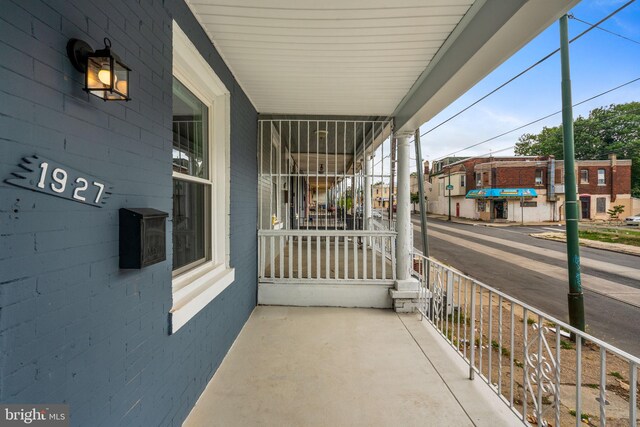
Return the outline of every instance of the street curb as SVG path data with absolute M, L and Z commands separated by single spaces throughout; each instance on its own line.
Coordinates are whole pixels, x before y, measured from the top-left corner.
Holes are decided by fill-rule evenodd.
M 582 246 L 610 251 L 635 256 L 640 256 L 640 247 L 638 247 L 616 243 L 611 243 L 595 241 L 587 239 L 580 238 L 579 241 L 580 246 Z M 555 232 L 547 232 L 543 233 L 531 233 L 529 236 L 545 240 L 549 240 L 561 242 L 566 242 L 566 237 L 565 233 Z
M 450 222 L 460 224 L 474 226 L 481 226 L 498 228 L 515 227 L 521 226 L 538 227 L 546 226 L 548 227 L 561 226 L 566 225 L 564 221 L 533 222 L 526 222 L 523 224 L 518 222 L 496 223 L 492 223 L 480 221 L 474 221 L 457 218 L 452 218 Z M 447 215 L 436 215 L 428 214 L 427 217 L 429 219 L 439 219 L 445 221 L 447 220 Z

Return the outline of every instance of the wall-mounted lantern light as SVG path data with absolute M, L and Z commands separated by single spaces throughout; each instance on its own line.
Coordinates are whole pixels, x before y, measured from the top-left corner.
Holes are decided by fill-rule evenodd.
M 70 39 L 67 45 L 67 53 L 71 62 L 77 70 L 85 74 L 85 86 L 83 90 L 100 98 L 106 101 L 130 100 L 129 93 L 129 74 L 130 68 L 123 63 L 118 56 L 111 51 L 111 43 L 109 39 L 105 37 L 104 41 L 105 45 L 104 49 L 94 51 L 86 42 L 76 39 Z

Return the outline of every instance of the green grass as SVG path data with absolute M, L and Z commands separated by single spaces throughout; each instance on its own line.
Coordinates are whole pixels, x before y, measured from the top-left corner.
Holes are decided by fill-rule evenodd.
M 579 230 L 579 237 L 585 239 L 609 243 L 617 243 L 635 246 L 640 246 L 640 231 L 613 229 L 606 229 L 602 230 Z
M 569 342 L 564 340 L 561 340 L 560 343 L 560 347 L 563 349 L 567 350 L 571 350 L 574 348 L 572 344 L 572 343 Z
M 531 318 L 527 318 L 527 323 L 528 325 L 532 325 L 536 323 L 536 321 L 535 320 Z
M 623 376 L 618 372 L 616 371 L 612 371 L 608 374 L 611 376 L 620 380 L 624 380 Z
M 590 417 L 593 417 L 589 414 L 585 413 L 581 413 L 581 420 L 589 420 Z M 575 417 L 576 415 L 576 411 L 574 410 L 569 410 L 569 413 L 573 416 Z
M 500 349 L 502 355 L 506 357 L 509 357 L 510 355 L 510 350 L 504 347 L 500 347 L 500 345 L 497 341 L 493 340 L 492 340 L 491 344 L 493 348 L 497 350 Z

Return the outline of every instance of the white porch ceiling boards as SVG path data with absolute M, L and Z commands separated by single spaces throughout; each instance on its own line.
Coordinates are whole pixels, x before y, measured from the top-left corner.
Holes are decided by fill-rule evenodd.
M 380 116 L 390 116 L 473 4 L 474 0 L 257 0 L 189 0 L 190 7 L 260 113 Z
M 580 0 L 187 0 L 196 17 L 259 112 L 265 114 L 394 117 L 396 132 L 411 132 L 432 118 L 556 20 Z

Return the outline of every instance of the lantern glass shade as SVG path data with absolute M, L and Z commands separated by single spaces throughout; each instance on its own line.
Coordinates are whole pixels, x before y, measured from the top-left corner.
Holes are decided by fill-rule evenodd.
M 104 100 L 129 100 L 129 86 L 128 82 L 130 69 L 116 56 L 108 48 L 87 54 L 87 60 L 85 86 L 84 90 Z

